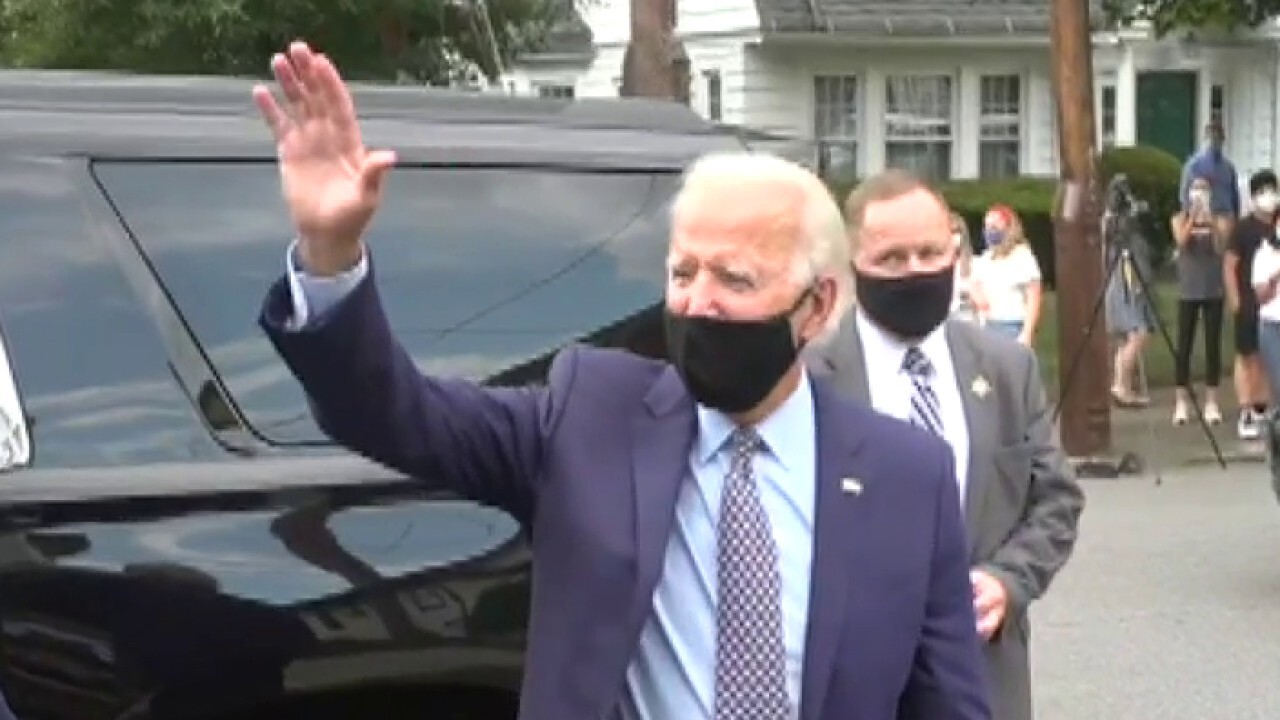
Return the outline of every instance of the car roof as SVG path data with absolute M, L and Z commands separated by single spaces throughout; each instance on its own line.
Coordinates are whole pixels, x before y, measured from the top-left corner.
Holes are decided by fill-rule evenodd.
M 644 98 L 548 99 L 422 87 L 352 84 L 366 146 L 395 149 L 404 162 L 567 164 L 636 169 L 680 169 L 699 154 L 714 150 L 742 149 L 744 144 L 731 133 L 706 122 L 686 106 Z M 0 70 L 0 155 L 46 155 L 141 159 L 274 159 L 274 144 L 250 99 L 255 79 L 224 77 L 152 76 L 105 72 Z

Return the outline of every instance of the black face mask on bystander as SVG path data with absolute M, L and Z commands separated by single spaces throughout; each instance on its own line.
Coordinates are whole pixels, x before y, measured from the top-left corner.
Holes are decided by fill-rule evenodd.
M 936 271 L 889 277 L 871 275 L 854 268 L 856 295 L 859 304 L 870 319 L 887 331 L 902 338 L 913 340 L 923 338 L 944 322 L 950 311 L 953 299 L 955 270 L 953 264 Z

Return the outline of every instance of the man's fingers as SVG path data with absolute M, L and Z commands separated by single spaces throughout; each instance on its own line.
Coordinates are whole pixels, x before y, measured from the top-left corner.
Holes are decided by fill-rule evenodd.
M 282 54 L 276 54 L 272 59 L 271 65 L 273 73 L 290 107 L 290 115 L 297 118 L 308 116 L 306 91 L 301 82 L 296 71 L 289 58 Z
M 989 639 L 996 629 L 998 625 L 997 618 L 994 613 L 987 613 L 979 617 L 977 625 L 977 632 L 985 639 Z
M 343 139 L 358 145 L 359 130 L 353 100 L 337 69 L 326 55 L 320 54 L 313 58 L 310 65 L 311 79 L 308 86 L 313 94 L 314 101 L 324 105 L 326 116 Z
M 304 91 L 313 90 L 315 84 L 314 77 L 314 54 L 306 43 L 299 41 L 292 42 L 287 50 L 288 58 Z
M 286 130 L 289 120 L 288 116 L 279 105 L 268 87 L 262 85 L 256 85 L 253 90 L 253 100 L 264 120 L 272 132 L 278 143 L 281 141 Z
M 376 194 L 381 191 L 385 176 L 396 163 L 396 156 L 393 151 L 381 150 L 368 153 L 361 169 L 361 179 L 366 191 Z

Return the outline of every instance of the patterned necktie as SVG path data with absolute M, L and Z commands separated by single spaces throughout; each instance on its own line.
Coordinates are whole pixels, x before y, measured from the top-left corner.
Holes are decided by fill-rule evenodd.
M 755 430 L 739 428 L 730 438 L 732 453 L 731 468 L 723 487 L 717 531 L 717 630 L 715 676 L 715 720 L 785 720 L 791 716 L 787 688 L 780 595 L 781 588 L 778 553 L 752 468 L 752 456 L 764 446 Z
M 911 380 L 914 390 L 911 399 L 910 421 L 916 426 L 927 430 L 939 436 L 943 436 L 943 426 L 938 398 L 931 384 L 935 370 L 929 360 L 919 348 L 912 346 L 905 354 L 902 367 Z

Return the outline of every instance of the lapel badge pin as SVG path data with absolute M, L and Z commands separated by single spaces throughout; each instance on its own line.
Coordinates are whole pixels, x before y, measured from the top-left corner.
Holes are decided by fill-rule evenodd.
M 863 490 L 863 484 L 858 478 L 844 478 L 841 482 L 841 488 L 843 492 L 856 496 L 860 496 Z
M 987 394 L 991 391 L 991 386 L 988 380 L 982 376 L 977 376 L 974 380 L 971 386 L 971 390 L 975 396 L 981 399 L 985 398 Z

